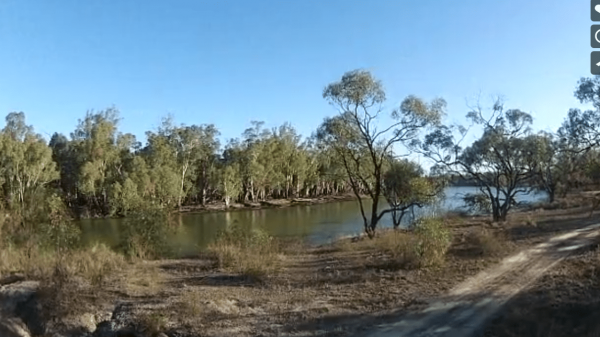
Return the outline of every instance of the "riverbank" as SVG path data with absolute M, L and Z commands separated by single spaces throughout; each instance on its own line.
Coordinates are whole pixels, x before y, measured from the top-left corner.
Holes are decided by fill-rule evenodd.
M 355 195 L 351 193 L 347 194 L 325 196 L 313 198 L 270 199 L 258 202 L 230 203 L 228 207 L 224 201 L 216 201 L 210 202 L 204 205 L 199 204 L 193 205 L 186 205 L 172 211 L 182 214 L 197 213 L 228 212 L 250 210 L 255 210 L 275 208 L 281 208 L 299 206 L 304 206 L 321 204 L 348 201 L 356 200 Z M 81 220 L 88 219 L 99 219 L 122 218 L 115 216 L 104 216 L 90 213 L 85 209 L 75 210 L 76 218 Z M 363 200 L 369 196 L 362 196 Z
M 180 213 L 195 213 L 216 212 L 220 212 L 241 210 L 256 209 L 279 208 L 298 206 L 304 206 L 336 202 L 357 200 L 354 194 L 345 194 L 341 195 L 326 196 L 315 198 L 305 198 L 275 199 L 257 202 L 235 203 L 230 203 L 229 207 L 223 202 L 212 202 L 205 205 L 194 205 L 182 206 L 179 210 Z
M 464 217 L 448 215 L 443 222 L 452 234 L 452 241 L 439 264 L 419 267 L 417 259 L 405 248 L 412 234 L 381 230 L 376 239 L 347 239 L 316 247 L 292 240 L 281 242 L 277 251 L 261 250 L 261 255 L 241 256 L 248 265 L 243 272 L 232 271 L 208 253 L 184 259 L 148 261 L 136 260 L 125 262 L 112 254 L 94 255 L 91 261 L 112 261 L 116 267 L 99 266 L 103 280 L 92 282 L 93 278 L 74 277 L 56 282 L 56 272 L 48 273 L 49 280 L 40 277 L 41 290 L 30 290 L 36 286 L 13 277 L 13 282 L 0 287 L 0 297 L 8 304 L 19 300 L 6 301 L 8 297 L 29 292 L 30 296 L 21 295 L 21 304 L 12 306 L 22 324 L 30 325 L 40 320 L 46 320 L 46 330 L 63 333 L 68 330 L 93 333 L 97 337 L 107 336 L 114 330 L 142 331 L 144 336 L 164 334 L 168 336 L 296 336 L 316 335 L 344 336 L 422 308 L 464 280 L 497 263 L 504 257 L 558 234 L 600 219 L 586 219 L 590 208 L 580 207 L 561 209 L 552 207 L 512 213 L 507 224 L 501 225 L 490 222 L 487 217 Z M 277 261 L 276 266 L 265 273 L 264 265 Z M 44 315 L 39 315 L 40 306 L 46 310 Z

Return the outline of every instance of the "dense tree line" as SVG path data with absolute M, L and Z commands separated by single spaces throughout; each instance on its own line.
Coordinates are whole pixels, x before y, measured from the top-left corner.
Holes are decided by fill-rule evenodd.
M 209 124 L 178 125 L 170 118 L 165 118 L 158 129 L 146 132 L 146 141 L 144 145 L 133 135 L 119 130 L 119 111 L 115 108 L 86 113 L 69 136 L 54 133 L 48 143 L 28 125 L 22 112 L 8 114 L 5 127 L 0 131 L 0 207 L 23 211 L 50 195 L 61 196 L 65 204 L 78 215 L 125 215 L 145 207 L 175 209 L 188 205 L 204 205 L 211 202 L 240 203 L 280 198 L 315 197 L 352 192 L 357 197 L 366 232 L 372 235 L 382 215 L 390 212 L 397 227 L 408 209 L 422 206 L 433 201 L 447 181 L 463 181 L 479 187 L 481 195 L 471 200 L 486 200 L 494 219 L 503 221 L 513 205 L 516 193 L 543 190 L 548 192 L 551 201 L 572 189 L 600 181 L 600 78 L 584 78 L 578 83 L 575 95 L 581 102 L 593 103 L 594 109 L 585 111 L 571 109 L 557 132 L 532 132 L 532 115 L 517 109 L 505 109 L 501 101 L 496 101 L 487 113 L 479 104 L 467 111 L 468 127 L 443 122 L 446 103 L 442 98 L 427 102 L 411 94 L 389 113 L 391 121 L 387 126 L 379 120 L 387 97 L 382 84 L 367 71 L 357 70 L 346 73 L 341 79 L 326 86 L 322 97 L 337 109 L 338 114 L 326 118 L 312 136 L 303 139 L 289 123 L 269 130 L 262 122 L 255 122 L 239 137 L 221 145 L 217 126 Z M 435 163 L 429 176 L 414 162 L 397 154 L 401 148 L 405 154 L 419 152 Z M 483 132 L 472 144 L 461 144 L 468 133 L 477 128 Z M 389 207 L 383 211 L 377 206 L 384 199 Z M 362 203 L 365 196 L 372 200 L 368 208 Z
M 349 192 L 349 186 L 341 164 L 334 160 L 330 149 L 319 147 L 313 137 L 303 139 L 291 125 L 286 124 L 274 129 L 266 129 L 263 122 L 253 122 L 240 138 L 231 140 L 223 146 L 218 142 L 219 130 L 213 125 L 175 125 L 171 118 L 165 118 L 158 130 L 148 131 L 146 144 L 142 145 L 134 135 L 119 131 L 119 113 L 114 107 L 98 112 L 88 112 L 69 137 L 57 133 L 53 134 L 48 144 L 26 122 L 24 113 L 10 113 L 6 118 L 6 126 L 0 134 L 0 184 L 3 207 L 17 207 L 43 187 L 59 191 L 68 206 L 84 215 L 124 215 L 146 204 L 175 208 L 186 205 L 205 204 L 214 201 L 223 201 L 228 205 L 233 202 L 259 201 L 274 198 L 315 197 Z

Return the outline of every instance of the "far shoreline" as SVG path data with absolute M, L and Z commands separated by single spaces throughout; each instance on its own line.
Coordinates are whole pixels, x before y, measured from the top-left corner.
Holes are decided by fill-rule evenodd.
M 176 212 L 182 214 L 194 214 L 207 213 L 226 212 L 250 210 L 256 210 L 302 206 L 306 206 L 329 203 L 351 201 L 356 200 L 355 194 L 342 194 L 340 195 L 336 195 L 311 198 L 289 198 L 265 200 L 256 202 L 232 203 L 227 207 L 224 202 L 214 202 L 203 205 L 189 205 L 180 207 Z M 369 197 L 365 196 L 362 196 L 363 199 Z

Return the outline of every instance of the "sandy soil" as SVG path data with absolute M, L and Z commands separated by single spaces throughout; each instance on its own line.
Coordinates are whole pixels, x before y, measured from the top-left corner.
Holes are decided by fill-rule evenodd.
M 567 258 L 540 278 L 528 289 L 520 293 L 507 303 L 503 309 L 486 327 L 484 337 L 543 336 L 600 336 L 600 253 L 597 245 L 593 245 Z
M 597 243 L 600 235 L 600 225 L 592 225 L 587 227 L 554 237 L 545 242 L 506 258 L 500 263 L 478 274 L 455 287 L 444 296 L 432 303 L 425 309 L 417 313 L 401 316 L 397 322 L 380 326 L 373 330 L 360 336 L 399 337 L 404 336 L 473 336 L 480 333 L 485 323 L 509 300 L 514 296 L 525 289 L 549 270 L 562 260 L 580 249 L 584 249 Z

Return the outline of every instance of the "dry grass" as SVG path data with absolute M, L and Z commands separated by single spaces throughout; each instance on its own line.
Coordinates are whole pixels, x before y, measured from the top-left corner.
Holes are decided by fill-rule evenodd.
M 512 251 L 513 246 L 504 233 L 483 228 L 479 228 L 468 235 L 466 239 L 467 243 L 476 248 L 483 257 L 501 257 Z
M 535 216 L 531 214 L 527 214 L 527 215 L 525 218 L 525 225 L 535 227 L 537 227 L 538 221 L 538 217 Z
M 395 230 L 380 230 L 374 239 L 360 239 L 356 242 L 346 239 L 341 240 L 336 243 L 336 246 L 339 250 L 347 252 L 352 251 L 367 251 L 374 254 L 381 255 L 379 263 L 387 269 L 397 270 L 400 269 L 412 269 L 430 266 L 438 266 L 444 263 L 446 254 L 450 246 L 452 238 L 449 230 L 441 219 L 433 218 L 424 218 L 417 225 L 415 231 Z
M 9 245 L 0 250 L 0 275 L 6 275 L 16 273 L 21 273 L 33 278 L 36 279 L 44 278 L 52 273 L 52 267 L 56 264 L 55 262 L 57 257 L 55 253 L 51 252 L 45 252 L 41 250 L 33 245 L 29 245 L 22 247 L 16 247 L 12 245 Z
M 418 249 L 418 239 L 415 235 L 404 232 L 392 230 L 393 231 L 386 231 L 374 239 L 372 240 L 365 241 L 365 244 L 375 251 L 382 253 L 387 257 L 389 266 L 392 269 L 411 269 L 416 268 L 421 264 Z
M 204 313 L 204 307 L 203 303 L 205 300 L 204 296 L 202 296 L 200 292 L 196 291 L 188 291 L 185 295 L 181 297 L 181 301 L 179 303 L 179 313 L 181 318 L 184 319 L 194 318 Z
M 239 228 L 233 228 L 228 231 L 221 233 L 217 240 L 208 247 L 208 251 L 213 254 L 220 268 L 239 274 L 251 277 L 257 280 L 261 280 L 266 277 L 275 273 L 281 268 L 281 245 L 272 237 L 261 231 L 255 231 L 245 232 Z
M 137 321 L 139 328 L 144 334 L 144 336 L 154 337 L 158 337 L 161 333 L 165 331 L 168 321 L 168 316 L 160 312 L 155 311 L 146 313 L 137 316 Z
M 140 260 L 132 263 L 122 278 L 123 287 L 127 293 L 132 296 L 156 296 L 163 290 L 165 279 L 165 275 L 160 270 L 157 265 L 149 262 Z
M 70 278 L 76 277 L 84 280 L 95 286 L 100 286 L 108 275 L 121 269 L 125 263 L 123 256 L 114 252 L 104 245 L 95 245 L 86 249 L 75 250 L 60 254 L 50 250 L 44 250 L 32 245 L 26 245 L 21 247 L 8 246 L 0 251 L 0 274 L 4 275 L 14 273 L 21 273 L 33 279 L 44 280 L 51 280 L 55 277 Z

